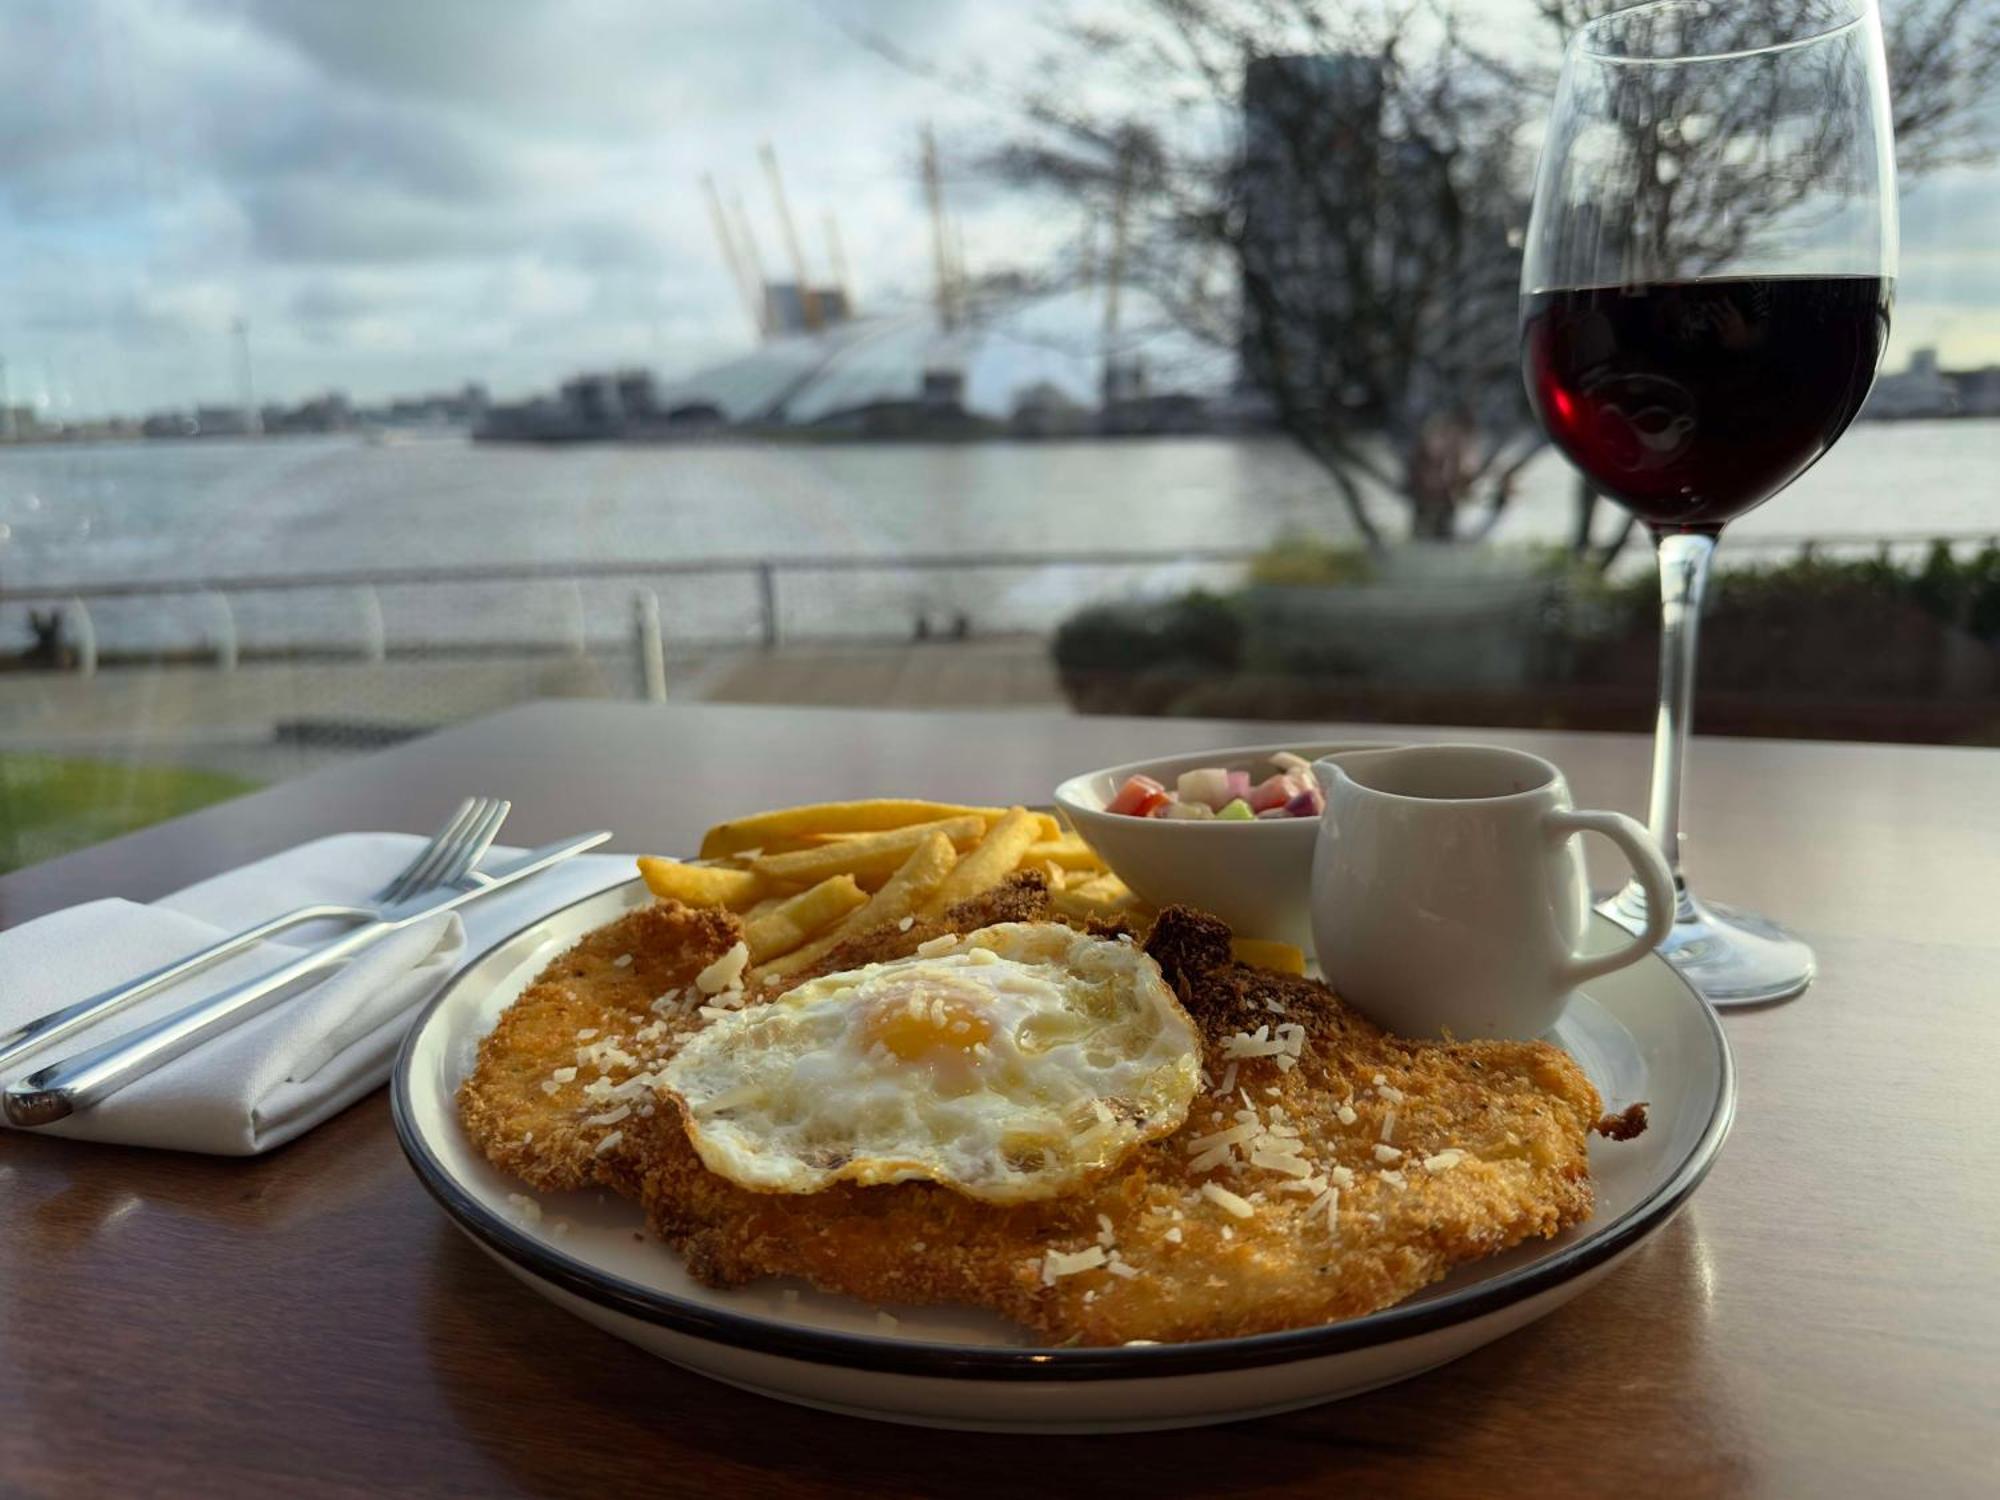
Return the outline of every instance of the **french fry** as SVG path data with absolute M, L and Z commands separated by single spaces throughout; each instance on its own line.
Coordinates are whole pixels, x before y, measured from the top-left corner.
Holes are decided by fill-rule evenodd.
M 875 799 L 850 802 L 811 804 L 759 813 L 715 825 L 705 833 L 700 850 L 702 858 L 715 858 L 755 849 L 779 853 L 804 836 L 846 832 L 875 832 L 969 815 L 979 816 L 988 827 L 1005 816 L 1006 809 L 943 803 L 912 799 Z
M 1044 839 L 1030 845 L 1023 856 L 1023 863 L 1043 861 L 1067 870 L 1102 872 L 1106 867 L 1094 849 L 1079 836 L 1072 833 L 1053 839 Z
M 1040 816 L 1017 807 L 996 823 L 972 852 L 956 864 L 923 906 L 925 915 L 939 915 L 954 905 L 986 892 L 1015 870 L 1029 846 L 1037 839 Z
M 775 894 L 764 897 L 740 913 L 746 925 L 770 914 L 792 898 L 788 895 Z
M 721 867 L 688 864 L 679 861 L 647 856 L 637 860 L 641 875 L 655 896 L 697 907 L 748 907 L 764 893 L 765 881 L 754 872 Z
M 838 874 L 891 876 L 913 852 L 935 835 L 945 835 L 955 846 L 971 846 L 985 831 L 984 821 L 974 813 L 960 817 L 869 833 L 818 847 L 760 857 L 752 867 L 763 879 L 813 883 Z
M 918 847 L 880 890 L 825 933 L 789 953 L 765 963 L 752 972 L 752 982 L 759 984 L 803 970 L 850 938 L 881 925 L 915 915 L 919 906 L 938 888 L 959 860 L 950 838 L 934 833 Z
M 1239 962 L 1252 966 L 1301 977 L 1305 971 L 1303 951 L 1293 945 L 1271 940 L 1235 937 L 1231 939 L 1232 956 Z
M 746 924 L 743 935 L 753 965 L 794 950 L 868 900 L 851 875 L 844 874 L 828 878 Z
M 1117 875 L 1108 872 L 1082 882 L 1071 888 L 1074 893 L 1090 899 L 1129 903 L 1133 896 L 1132 892 Z
M 1051 894 L 1051 905 L 1058 914 L 1079 922 L 1091 918 L 1133 917 L 1150 910 L 1117 876 L 1108 873 L 1071 884 Z

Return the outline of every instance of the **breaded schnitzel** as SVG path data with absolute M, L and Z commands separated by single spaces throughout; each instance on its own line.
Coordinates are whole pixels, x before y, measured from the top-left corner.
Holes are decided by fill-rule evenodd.
M 649 1078 L 703 1022 L 697 976 L 742 938 L 742 923 L 728 911 L 663 902 L 631 913 L 591 933 L 549 965 L 507 1010 L 480 1045 L 474 1069 L 458 1092 L 460 1122 L 490 1161 L 536 1188 L 555 1192 L 602 1184 L 636 1196 L 637 1174 L 646 1160 L 638 1126 L 658 1111 Z M 918 919 L 906 930 L 892 925 L 861 936 L 786 980 L 787 989 L 820 975 L 909 954 L 929 938 L 1003 922 L 1039 920 L 1047 914 L 1047 884 L 1038 872 L 1018 872 L 992 890 L 937 919 Z
M 1105 1176 L 1072 1195 L 1012 1206 L 981 1202 L 933 1183 L 834 1187 L 808 1195 L 749 1192 L 702 1166 L 672 1098 L 646 1081 L 702 1019 L 698 1012 L 657 1015 L 648 1003 L 734 942 L 733 919 L 665 906 L 622 919 L 552 966 L 487 1039 L 460 1102 L 467 1129 L 495 1162 L 544 1187 L 598 1181 L 641 1198 L 654 1233 L 683 1254 L 693 1275 L 718 1286 L 784 1274 L 876 1303 L 969 1303 L 995 1309 L 1054 1343 L 1215 1338 L 1317 1324 L 1387 1307 L 1470 1261 L 1583 1220 L 1591 1209 L 1586 1143 L 1601 1104 L 1574 1061 L 1547 1043 L 1419 1043 L 1392 1038 L 1344 1006 L 1324 985 L 1232 963 L 1226 926 L 1183 908 L 1162 913 L 1144 944 L 1200 1029 L 1208 1091 L 1176 1134 L 1140 1148 Z M 1004 920 L 1025 920 L 1042 902 L 1019 886 L 947 915 L 944 930 L 968 932 L 1005 901 Z M 881 931 L 842 964 L 901 958 L 937 930 Z M 575 1061 L 587 1030 L 621 1039 L 596 1064 Z M 557 1065 L 579 1073 L 544 1090 Z

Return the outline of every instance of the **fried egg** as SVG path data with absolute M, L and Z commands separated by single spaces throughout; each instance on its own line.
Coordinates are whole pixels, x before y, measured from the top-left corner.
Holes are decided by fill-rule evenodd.
M 706 1168 L 746 1188 L 771 1193 L 813 1193 L 841 1181 L 875 1185 L 928 1179 L 987 1202 L 1017 1202 L 1061 1195 L 1182 1124 L 1198 1088 L 1199 1034 L 1151 958 L 1127 942 L 1090 937 L 1058 924 L 1013 922 L 924 946 L 917 956 L 814 979 L 769 1003 L 718 1017 L 688 1041 L 660 1077 L 680 1108 L 690 1138 Z

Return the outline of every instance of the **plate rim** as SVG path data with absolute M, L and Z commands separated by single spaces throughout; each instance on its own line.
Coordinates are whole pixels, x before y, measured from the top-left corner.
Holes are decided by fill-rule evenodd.
M 422 1006 L 399 1044 L 391 1078 L 391 1115 L 399 1145 L 422 1185 L 463 1232 L 520 1269 L 595 1306 L 684 1336 L 755 1353 L 875 1373 L 981 1381 L 1028 1382 L 1120 1380 L 1197 1375 L 1271 1366 L 1377 1348 L 1476 1320 L 1561 1286 L 1635 1246 L 1669 1221 L 1706 1177 L 1733 1125 L 1738 1093 L 1735 1059 L 1719 1015 L 1666 960 L 1647 954 L 1685 994 L 1715 1044 L 1720 1073 L 1716 1104 L 1697 1139 L 1657 1189 L 1603 1231 L 1504 1275 L 1419 1304 L 1403 1303 L 1339 1322 L 1226 1339 L 1137 1346 L 1021 1347 L 923 1341 L 789 1325 L 746 1313 L 709 1307 L 613 1274 L 532 1237 L 458 1184 L 415 1124 L 411 1094 L 416 1050 L 434 1016 L 500 948 L 588 903 L 644 885 L 637 878 L 588 894 L 542 915 L 489 945 Z

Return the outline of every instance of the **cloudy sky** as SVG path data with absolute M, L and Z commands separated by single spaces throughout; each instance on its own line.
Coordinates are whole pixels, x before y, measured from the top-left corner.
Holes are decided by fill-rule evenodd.
M 1044 43 L 1027 4 L 956 0 L 0 0 L 0 345 L 10 397 L 73 415 L 227 399 L 234 388 L 230 326 L 248 321 L 260 397 L 291 400 L 333 386 L 367 398 L 483 380 L 498 394 L 525 393 L 578 368 L 639 361 L 675 373 L 745 348 L 750 323 L 718 256 L 698 182 L 705 171 L 744 197 L 774 275 L 780 247 L 755 149 L 766 136 L 777 146 L 809 259 L 824 268 L 823 214 L 836 210 L 860 301 L 881 307 L 925 294 L 930 243 L 915 167 L 917 126 L 933 119 L 947 145 L 989 139 L 995 118 L 975 96 L 908 74 L 853 43 L 836 18 L 892 35 L 912 53 L 1002 73 L 1028 68 Z M 2000 173 L 1981 170 L 1936 181 L 1907 202 L 1898 345 L 1940 342 L 1950 362 L 2000 360 Z M 1036 257 L 1075 234 L 1051 209 L 962 183 L 954 191 L 974 269 Z M 1517 0 L 1479 0 L 1497 18 Z

